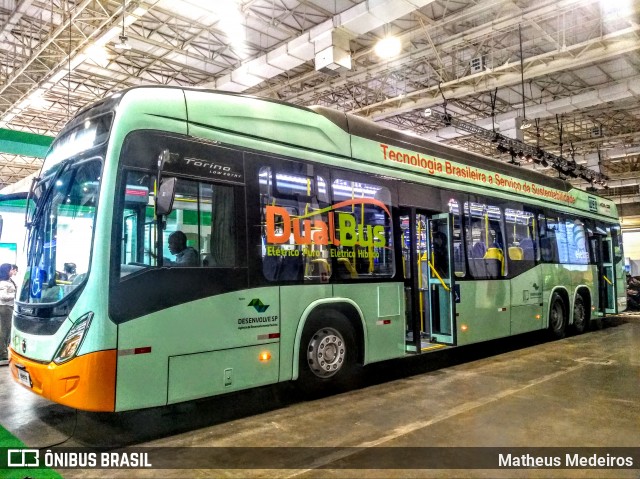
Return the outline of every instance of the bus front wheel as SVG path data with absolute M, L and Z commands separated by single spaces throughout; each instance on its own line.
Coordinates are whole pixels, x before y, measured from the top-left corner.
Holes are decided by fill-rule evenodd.
M 557 339 L 565 338 L 566 322 L 564 302 L 560 294 L 554 293 L 552 297 L 549 315 L 549 329 L 552 336 Z
M 336 311 L 324 311 L 319 315 L 310 319 L 305 326 L 302 337 L 299 358 L 299 378 L 297 383 L 303 393 L 314 396 L 321 394 L 337 392 L 352 386 L 352 380 L 356 372 L 357 349 L 354 330 L 349 321 L 344 315 Z

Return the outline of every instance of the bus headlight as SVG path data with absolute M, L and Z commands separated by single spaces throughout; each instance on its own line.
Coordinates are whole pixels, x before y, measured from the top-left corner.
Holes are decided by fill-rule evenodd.
M 54 362 L 57 364 L 63 363 L 73 358 L 80 347 L 93 317 L 93 312 L 89 312 L 77 320 L 69 331 L 65 337 L 54 358 Z

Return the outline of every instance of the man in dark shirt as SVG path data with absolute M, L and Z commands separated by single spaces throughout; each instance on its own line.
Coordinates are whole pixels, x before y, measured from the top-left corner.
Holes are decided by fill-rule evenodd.
M 169 235 L 168 242 L 168 246 L 170 253 L 176 256 L 175 261 L 172 261 L 168 264 L 175 266 L 199 266 L 198 254 L 194 248 L 186 246 L 187 239 L 185 233 L 179 230 L 177 230 Z

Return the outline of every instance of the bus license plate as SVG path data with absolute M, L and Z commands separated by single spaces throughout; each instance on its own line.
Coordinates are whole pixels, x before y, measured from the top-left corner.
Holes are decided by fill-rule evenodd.
M 18 378 L 21 383 L 30 388 L 32 387 L 32 383 L 30 378 L 30 374 L 26 371 L 19 369 L 18 370 Z

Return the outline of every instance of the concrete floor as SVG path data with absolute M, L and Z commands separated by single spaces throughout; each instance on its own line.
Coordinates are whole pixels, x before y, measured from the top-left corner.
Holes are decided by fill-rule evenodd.
M 300 400 L 289 385 L 279 385 L 170 407 L 115 414 L 78 413 L 47 401 L 12 383 L 6 368 L 0 368 L 0 423 L 29 446 L 42 448 L 70 437 L 63 446 L 123 447 L 128 446 L 168 447 L 346 447 L 350 449 L 280 449 L 279 464 L 288 464 L 286 469 L 241 469 L 252 449 L 226 458 L 239 468 L 212 470 L 203 469 L 145 470 L 59 470 L 65 478 L 159 477 L 174 478 L 203 477 L 395 478 L 440 477 L 639 478 L 638 460 L 634 470 L 612 469 L 422 469 L 412 468 L 412 447 L 634 447 L 640 447 L 640 316 L 629 315 L 610 319 L 604 329 L 556 341 L 547 341 L 537 334 L 435 352 L 420 358 L 389 362 L 365 368 L 364 388 L 313 401 Z M 368 446 L 400 448 L 383 470 L 378 460 L 374 469 L 351 469 Z M 314 458 L 312 468 L 296 458 L 296 454 L 311 454 Z M 425 454 L 439 454 L 426 449 Z

